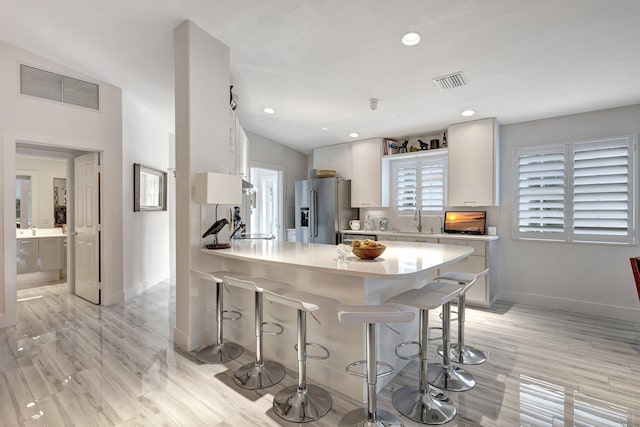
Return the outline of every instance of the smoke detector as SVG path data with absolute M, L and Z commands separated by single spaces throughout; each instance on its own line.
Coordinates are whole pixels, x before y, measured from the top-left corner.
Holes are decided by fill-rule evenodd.
M 370 101 L 370 110 L 373 111 L 377 110 L 378 100 L 377 98 L 371 98 Z

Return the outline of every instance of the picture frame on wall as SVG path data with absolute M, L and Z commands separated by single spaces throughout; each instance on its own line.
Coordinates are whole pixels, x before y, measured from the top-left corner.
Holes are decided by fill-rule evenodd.
M 67 224 L 66 223 L 66 206 L 55 206 L 54 209 L 54 227 L 62 227 Z
M 167 211 L 167 173 L 165 172 L 136 163 L 134 163 L 134 212 L 143 211 Z

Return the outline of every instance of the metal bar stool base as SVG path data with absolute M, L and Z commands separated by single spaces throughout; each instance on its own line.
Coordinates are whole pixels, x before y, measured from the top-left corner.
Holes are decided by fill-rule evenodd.
M 278 416 L 285 420 L 296 423 L 302 423 L 314 421 L 322 417 L 328 413 L 332 406 L 332 400 L 328 392 L 322 388 L 314 385 L 307 385 L 305 389 L 300 389 L 296 384 L 285 388 L 276 394 L 273 403 L 274 410 Z
M 403 415 L 408 418 L 419 423 L 434 425 L 443 424 L 452 420 L 456 415 L 457 411 L 455 405 L 451 403 L 448 397 L 439 391 L 436 395 L 430 391 L 421 390 L 416 386 L 405 386 L 394 392 L 392 398 L 394 407 Z
M 470 390 L 475 386 L 476 382 L 472 375 L 468 372 L 461 368 L 456 366 L 451 366 L 448 368 L 444 368 L 441 364 L 435 363 L 430 363 L 428 366 L 428 383 L 437 388 L 445 390 L 457 392 Z
M 343 417 L 338 425 L 340 427 L 403 427 L 403 424 L 397 417 L 386 411 L 378 409 L 377 412 L 377 420 L 375 421 L 369 419 L 367 408 L 359 408 L 348 413 Z
M 235 372 L 234 377 L 234 382 L 239 386 L 243 388 L 252 390 L 268 388 L 280 382 L 285 377 L 285 369 L 281 364 L 271 361 L 264 361 L 260 366 L 254 362 L 244 365 Z
M 243 347 L 237 344 L 230 342 L 226 342 L 220 345 L 210 345 L 200 350 L 196 355 L 196 359 L 201 362 L 209 364 L 221 364 L 226 363 L 239 357 L 243 351 Z
M 480 350 L 471 346 L 465 345 L 462 352 L 460 352 L 460 345 L 457 344 L 450 347 L 450 358 L 452 362 L 463 364 L 472 365 L 476 365 L 481 364 L 486 362 L 487 358 L 485 354 Z M 443 356 L 443 347 L 439 346 L 437 350 L 440 355 Z

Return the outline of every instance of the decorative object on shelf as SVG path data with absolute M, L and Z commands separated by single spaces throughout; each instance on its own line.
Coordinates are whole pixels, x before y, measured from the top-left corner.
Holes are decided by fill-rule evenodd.
M 387 156 L 388 155 L 396 154 L 398 151 L 398 146 L 394 140 L 389 139 L 385 139 L 384 142 L 384 146 L 383 155 Z
M 329 170 L 319 169 L 321 170 L 316 170 L 316 174 L 317 178 L 328 178 L 333 177 L 336 175 L 336 171 L 334 170 Z
M 415 152 L 419 151 L 416 147 L 412 145 L 411 147 L 410 145 L 409 151 L 411 152 Z
M 389 218 L 385 217 L 381 217 L 380 219 L 379 217 L 379 227 L 380 231 L 387 231 Z
M 447 143 L 447 135 L 445 130 L 443 133 L 441 148 L 447 148 L 448 144 Z
M 439 139 L 431 139 L 430 142 L 430 149 L 438 149 L 439 147 Z
M 226 217 L 215 222 L 201 237 L 204 238 L 210 235 L 214 235 L 214 243 L 205 245 L 206 249 L 225 249 L 230 248 L 230 243 L 218 243 L 218 233 L 222 230 L 224 226 L 230 224 Z
M 418 139 L 418 141 L 420 145 L 420 149 L 423 150 L 429 150 L 429 144 L 424 142 L 420 139 Z
M 167 173 L 159 170 L 147 167 L 134 162 L 134 212 L 143 211 L 166 211 L 167 199 Z
M 398 153 L 407 153 L 408 151 L 407 147 L 409 142 L 408 138 L 407 140 L 406 138 L 403 143 L 398 149 Z
M 235 111 L 237 107 L 237 96 L 234 94 L 233 94 L 232 90 L 234 86 L 232 84 L 230 87 L 230 105 L 231 109 Z

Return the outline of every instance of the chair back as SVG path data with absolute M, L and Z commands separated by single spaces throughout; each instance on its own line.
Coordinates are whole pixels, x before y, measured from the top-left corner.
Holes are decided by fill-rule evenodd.
M 637 291 L 639 299 L 640 299 L 640 257 L 633 257 L 635 258 L 630 258 L 631 265 L 635 281 Z

